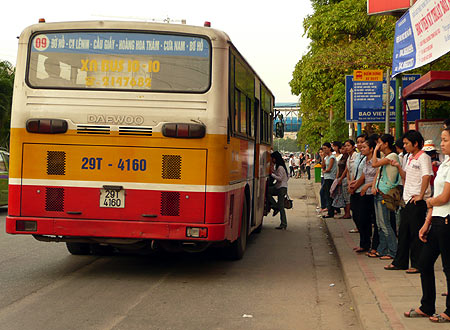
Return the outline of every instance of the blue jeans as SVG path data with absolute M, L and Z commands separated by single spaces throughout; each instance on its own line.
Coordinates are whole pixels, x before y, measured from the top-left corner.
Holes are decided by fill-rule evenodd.
M 383 199 L 380 193 L 375 196 L 374 201 L 376 220 L 378 228 L 379 234 L 379 239 L 380 243 L 377 249 L 377 252 L 382 255 L 386 255 L 390 256 L 394 258 L 396 254 L 397 250 L 397 241 L 396 236 L 391 224 L 390 217 L 390 212 L 389 210 L 382 201 Z

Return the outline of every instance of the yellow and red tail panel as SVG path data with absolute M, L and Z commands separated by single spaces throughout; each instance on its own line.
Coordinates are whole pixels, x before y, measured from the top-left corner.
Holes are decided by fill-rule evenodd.
M 11 164 L 9 195 L 9 214 L 7 218 L 7 233 L 67 236 L 169 239 L 186 239 L 186 227 L 191 226 L 208 228 L 206 240 L 217 241 L 228 239 L 232 240 L 238 237 L 244 187 L 253 177 L 253 151 L 249 151 L 249 143 L 233 138 L 229 145 L 224 135 L 210 135 L 198 140 L 164 138 L 160 133 L 154 133 L 151 138 L 124 136 L 113 133 L 108 137 L 92 135 L 84 136 L 72 131 L 60 135 L 30 134 L 24 129 L 12 129 Z M 122 189 L 124 194 L 121 207 L 106 207 L 104 198 L 105 188 Z M 17 220 L 37 221 L 37 231 L 25 232 L 17 226 Z

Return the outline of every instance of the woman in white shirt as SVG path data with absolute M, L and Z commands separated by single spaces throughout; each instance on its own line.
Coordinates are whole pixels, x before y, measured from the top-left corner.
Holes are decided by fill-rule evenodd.
M 450 199 L 450 160 L 447 156 L 445 160 L 440 166 L 435 181 L 435 197 L 427 199 L 428 213 L 424 224 L 419 232 L 419 239 L 425 243 L 419 261 L 419 268 L 421 275 L 422 293 L 421 306 L 404 313 L 406 317 L 429 317 L 430 321 L 440 323 L 450 322 L 450 296 L 446 296 L 446 310 L 440 314 L 435 314 L 436 287 L 435 284 L 434 265 L 439 255 L 442 256 L 443 269 L 447 280 L 447 293 L 450 289 Z M 450 128 L 446 128 L 441 135 L 441 147 L 443 154 L 450 155 Z

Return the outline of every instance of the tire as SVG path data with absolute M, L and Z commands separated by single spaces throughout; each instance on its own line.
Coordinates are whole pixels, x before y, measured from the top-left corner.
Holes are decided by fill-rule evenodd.
M 240 235 L 227 249 L 227 255 L 228 259 L 233 260 L 241 260 L 245 252 L 247 242 L 248 230 L 248 222 L 247 207 L 247 203 L 245 199 L 242 210 Z
M 256 228 L 255 228 L 253 232 L 258 234 L 261 233 L 263 225 L 263 220 L 260 225 Z
M 80 243 L 66 242 L 66 246 L 69 252 L 73 255 L 89 255 L 90 253 L 90 244 L 86 243 Z

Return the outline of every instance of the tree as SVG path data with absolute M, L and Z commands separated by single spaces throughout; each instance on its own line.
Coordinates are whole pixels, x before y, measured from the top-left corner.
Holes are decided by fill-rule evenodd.
M 296 140 L 295 139 L 287 138 L 280 138 L 278 139 L 274 139 L 274 143 L 273 143 L 275 152 L 276 151 L 294 152 L 298 152 L 300 150 Z
M 304 20 L 305 33 L 311 41 L 308 53 L 304 55 L 296 65 L 290 85 L 293 93 L 301 96 L 300 111 L 303 117 L 302 126 L 298 135 L 298 142 L 302 144 L 308 143 L 313 150 L 318 148 L 322 142 L 336 140 L 342 141 L 348 137 L 348 126 L 345 122 L 345 74 L 352 74 L 355 69 L 385 69 L 391 66 L 392 59 L 393 38 L 396 18 L 385 16 L 367 16 L 366 0 L 317 1 L 313 2 L 314 13 Z
M 9 138 L 10 124 L 12 101 L 13 90 L 13 86 L 15 71 L 13 67 L 9 62 L 5 61 L 0 61 L 0 146 L 8 149 L 9 143 Z
M 366 0 L 312 0 L 314 13 L 305 18 L 303 23 L 305 34 L 311 41 L 308 52 L 300 59 L 295 68 L 290 84 L 292 93 L 300 96 L 300 113 L 304 119 L 298 135 L 299 144 L 310 144 L 312 150 L 316 150 L 322 142 L 337 140 L 342 141 L 348 137 L 348 126 L 345 122 L 345 75 L 353 74 L 354 69 L 380 69 L 384 71 L 392 66 L 392 59 L 396 18 L 391 16 L 367 16 Z M 450 112 L 450 102 L 426 101 L 426 118 L 441 117 Z M 450 66 L 450 54 L 446 54 L 431 64 L 409 72 L 423 74 L 430 70 L 447 70 Z M 379 131 L 384 128 L 384 124 L 374 124 L 368 128 Z

